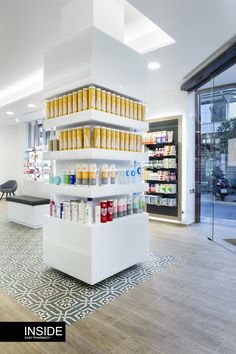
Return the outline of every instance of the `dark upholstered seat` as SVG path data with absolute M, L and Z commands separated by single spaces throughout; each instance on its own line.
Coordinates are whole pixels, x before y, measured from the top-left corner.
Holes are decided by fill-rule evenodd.
M 17 189 L 18 186 L 17 181 L 13 180 L 10 180 L 4 183 L 5 184 L 0 185 L 0 191 L 2 194 L 0 199 L 0 201 L 3 197 L 5 193 L 6 195 L 7 196 L 12 194 L 15 195 L 14 193 Z
M 21 196 L 14 196 L 7 197 L 6 201 L 12 202 L 29 205 L 31 206 L 35 206 L 49 204 L 50 202 L 50 200 L 45 198 L 41 198 L 29 196 L 25 196 L 23 195 Z

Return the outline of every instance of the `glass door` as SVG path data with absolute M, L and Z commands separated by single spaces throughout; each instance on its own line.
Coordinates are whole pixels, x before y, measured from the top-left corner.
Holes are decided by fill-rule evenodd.
M 236 252 L 236 64 L 223 73 L 213 78 L 199 90 L 198 96 L 199 110 L 200 157 L 200 211 L 200 224 L 201 229 L 207 237 L 233 252 Z

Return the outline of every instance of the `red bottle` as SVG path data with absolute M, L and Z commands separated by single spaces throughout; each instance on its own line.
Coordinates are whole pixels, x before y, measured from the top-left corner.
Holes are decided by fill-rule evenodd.
M 107 201 L 101 201 L 100 205 L 101 211 L 101 223 L 106 223 L 107 221 Z
M 113 221 L 113 200 L 108 200 L 107 203 L 107 220 L 108 222 Z

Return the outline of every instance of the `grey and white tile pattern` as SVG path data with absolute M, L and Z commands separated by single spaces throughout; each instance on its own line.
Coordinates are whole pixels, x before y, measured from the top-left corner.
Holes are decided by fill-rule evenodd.
M 42 230 L 34 230 L 14 223 L 8 222 L 4 214 L 0 215 L 0 288 L 45 321 L 65 321 L 68 325 L 91 313 L 105 304 L 108 303 L 146 279 L 150 278 L 154 273 L 158 273 L 179 260 L 179 258 L 171 255 L 164 255 L 157 252 L 152 252 L 146 262 L 132 267 L 93 286 L 88 285 L 67 275 L 49 267 L 43 264 L 42 253 Z

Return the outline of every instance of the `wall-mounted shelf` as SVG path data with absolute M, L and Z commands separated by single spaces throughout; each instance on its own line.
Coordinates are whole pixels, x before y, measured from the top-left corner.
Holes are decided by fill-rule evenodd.
M 90 124 L 94 123 L 100 125 L 108 126 L 112 126 L 127 129 L 132 129 L 145 132 L 149 129 L 149 124 L 145 122 L 132 119 L 96 110 L 87 110 L 55 118 L 47 119 L 44 123 L 44 129 L 46 130 L 55 129 L 63 129 L 86 124 Z
M 44 152 L 43 156 L 44 160 L 110 160 L 131 161 L 148 161 L 148 153 L 137 152 L 119 151 L 114 150 L 94 149 L 83 149 L 79 150 L 58 151 L 48 152 Z

